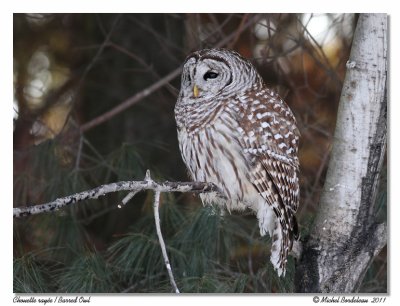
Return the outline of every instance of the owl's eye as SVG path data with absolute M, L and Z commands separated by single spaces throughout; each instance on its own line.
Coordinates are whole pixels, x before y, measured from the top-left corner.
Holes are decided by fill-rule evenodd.
M 209 79 L 213 79 L 217 78 L 217 77 L 219 74 L 215 72 L 209 71 L 205 73 L 203 77 L 206 82 Z

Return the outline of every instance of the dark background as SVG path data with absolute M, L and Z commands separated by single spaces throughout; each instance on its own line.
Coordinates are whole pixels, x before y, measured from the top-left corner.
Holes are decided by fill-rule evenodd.
M 173 111 L 180 84 L 180 75 L 114 116 L 103 115 L 179 68 L 188 53 L 198 49 L 221 46 L 235 50 L 252 61 L 268 85 L 277 90 L 294 112 L 300 129 L 301 199 L 298 217 L 302 237 L 306 236 L 318 208 L 319 195 L 323 185 L 335 126 L 337 108 L 357 15 L 349 14 L 22 14 L 14 14 L 14 207 L 44 203 L 60 197 L 108 183 L 123 180 L 142 180 L 148 168 L 155 180 L 187 181 L 188 177 L 179 152 Z M 152 211 L 153 192 L 138 193 L 122 210 L 116 207 L 126 194 L 118 193 L 80 203 L 56 212 L 14 221 L 14 292 L 171 292 L 155 230 Z M 250 214 L 223 214 L 215 208 L 203 207 L 198 197 L 191 194 L 163 194 L 161 200 L 161 225 L 177 283 L 182 292 L 293 292 L 294 261 L 291 257 L 286 278 L 278 278 L 269 262 L 269 238 L 260 238 L 256 218 Z M 387 257 L 385 248 L 369 269 L 360 292 L 387 292 Z M 384 167 L 376 213 L 386 221 L 386 165 Z M 101 123 L 89 126 L 89 122 L 100 119 Z

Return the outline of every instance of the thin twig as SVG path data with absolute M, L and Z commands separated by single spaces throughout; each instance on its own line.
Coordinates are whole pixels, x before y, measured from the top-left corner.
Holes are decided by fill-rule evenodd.
M 80 133 L 79 138 L 79 143 L 77 151 L 77 155 L 75 163 L 75 170 L 79 170 L 81 157 L 82 150 L 83 144 L 83 137 L 82 133 Z
M 118 208 L 122 208 L 122 205 L 126 205 L 139 191 L 140 190 L 137 190 L 133 191 L 127 194 L 123 199 L 119 205 L 118 203 Z
M 127 99 L 114 108 L 101 115 L 86 123 L 81 126 L 81 131 L 84 132 L 105 122 L 143 99 L 156 91 L 167 84 L 178 76 L 181 72 L 181 67 L 178 67 L 167 75 L 158 81 Z M 246 29 L 255 23 L 257 16 L 247 21 L 243 26 L 226 37 L 219 42 L 215 47 L 219 48 L 224 46 Z
M 110 29 L 105 38 L 103 42 L 98 49 L 95 55 L 89 64 L 84 71 L 81 77 L 81 80 L 80 85 L 82 85 L 82 82 L 93 67 L 95 63 L 99 58 L 102 53 L 107 46 L 115 30 L 117 25 L 120 20 L 122 15 L 118 14 L 116 18 L 114 19 Z
M 142 58 L 131 51 L 111 41 L 110 40 L 109 45 L 109 46 L 133 59 L 137 62 L 143 67 L 150 73 L 151 73 L 154 78 L 159 79 L 160 79 L 160 75 L 155 71 L 153 65 L 150 65 L 145 62 Z M 166 87 L 175 98 L 178 94 L 179 90 L 172 85 L 168 83 L 167 82 Z
M 168 83 L 179 75 L 181 71 L 180 67 L 169 73 L 169 74 L 145 89 L 132 96 L 119 104 L 119 105 L 94 119 L 83 125 L 82 124 L 81 130 L 84 132 L 96 126 L 97 126 L 106 121 L 130 107 L 140 101 Z
M 176 284 L 173 274 L 166 249 L 165 243 L 162 235 L 160 223 L 159 210 L 160 195 L 160 191 L 157 190 L 155 193 L 153 208 L 154 210 L 154 214 L 156 229 L 157 234 L 162 252 L 162 253 L 167 270 L 170 280 L 172 286 L 175 292 L 176 293 L 180 293 L 180 292 Z

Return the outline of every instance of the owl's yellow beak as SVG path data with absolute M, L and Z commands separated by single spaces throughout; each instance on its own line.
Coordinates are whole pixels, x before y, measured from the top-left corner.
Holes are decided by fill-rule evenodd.
M 195 86 L 194 84 L 193 90 L 193 94 L 196 99 L 199 95 L 199 89 L 196 84 Z

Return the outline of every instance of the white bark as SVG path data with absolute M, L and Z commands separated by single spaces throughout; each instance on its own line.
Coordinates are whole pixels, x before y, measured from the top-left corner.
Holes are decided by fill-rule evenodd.
M 180 293 L 174 278 L 171 265 L 168 256 L 165 243 L 162 234 L 161 229 L 159 212 L 160 196 L 160 191 L 156 191 L 155 193 L 153 206 L 154 212 L 154 216 L 155 220 L 156 230 L 163 256 L 165 265 L 169 276 L 171 285 L 174 290 L 175 293 Z
M 121 191 L 132 191 L 121 201 L 124 206 L 137 192 L 147 190 L 152 190 L 156 192 L 182 192 L 205 193 L 211 193 L 213 192 L 220 193 L 219 189 L 212 183 L 194 182 L 156 182 L 151 179 L 149 170 L 147 170 L 145 180 L 143 181 L 124 181 L 102 185 L 93 189 L 66 196 L 44 204 L 24 206 L 13 208 L 13 214 L 14 218 L 19 218 L 59 210 L 59 209 L 72 204 L 90 199 L 96 199 L 101 196 L 105 196 L 106 194 Z M 117 207 L 121 207 L 120 203 Z
M 350 58 L 347 63 L 347 71 L 341 96 L 332 151 L 324 188 L 321 196 L 319 212 L 311 234 L 305 245 L 297 274 L 298 290 L 305 292 L 353 292 L 357 290 L 366 271 L 373 259 L 386 244 L 386 225 L 375 223 L 373 213 L 379 176 L 386 149 L 386 121 L 387 29 L 387 14 L 360 14 L 355 33 Z

